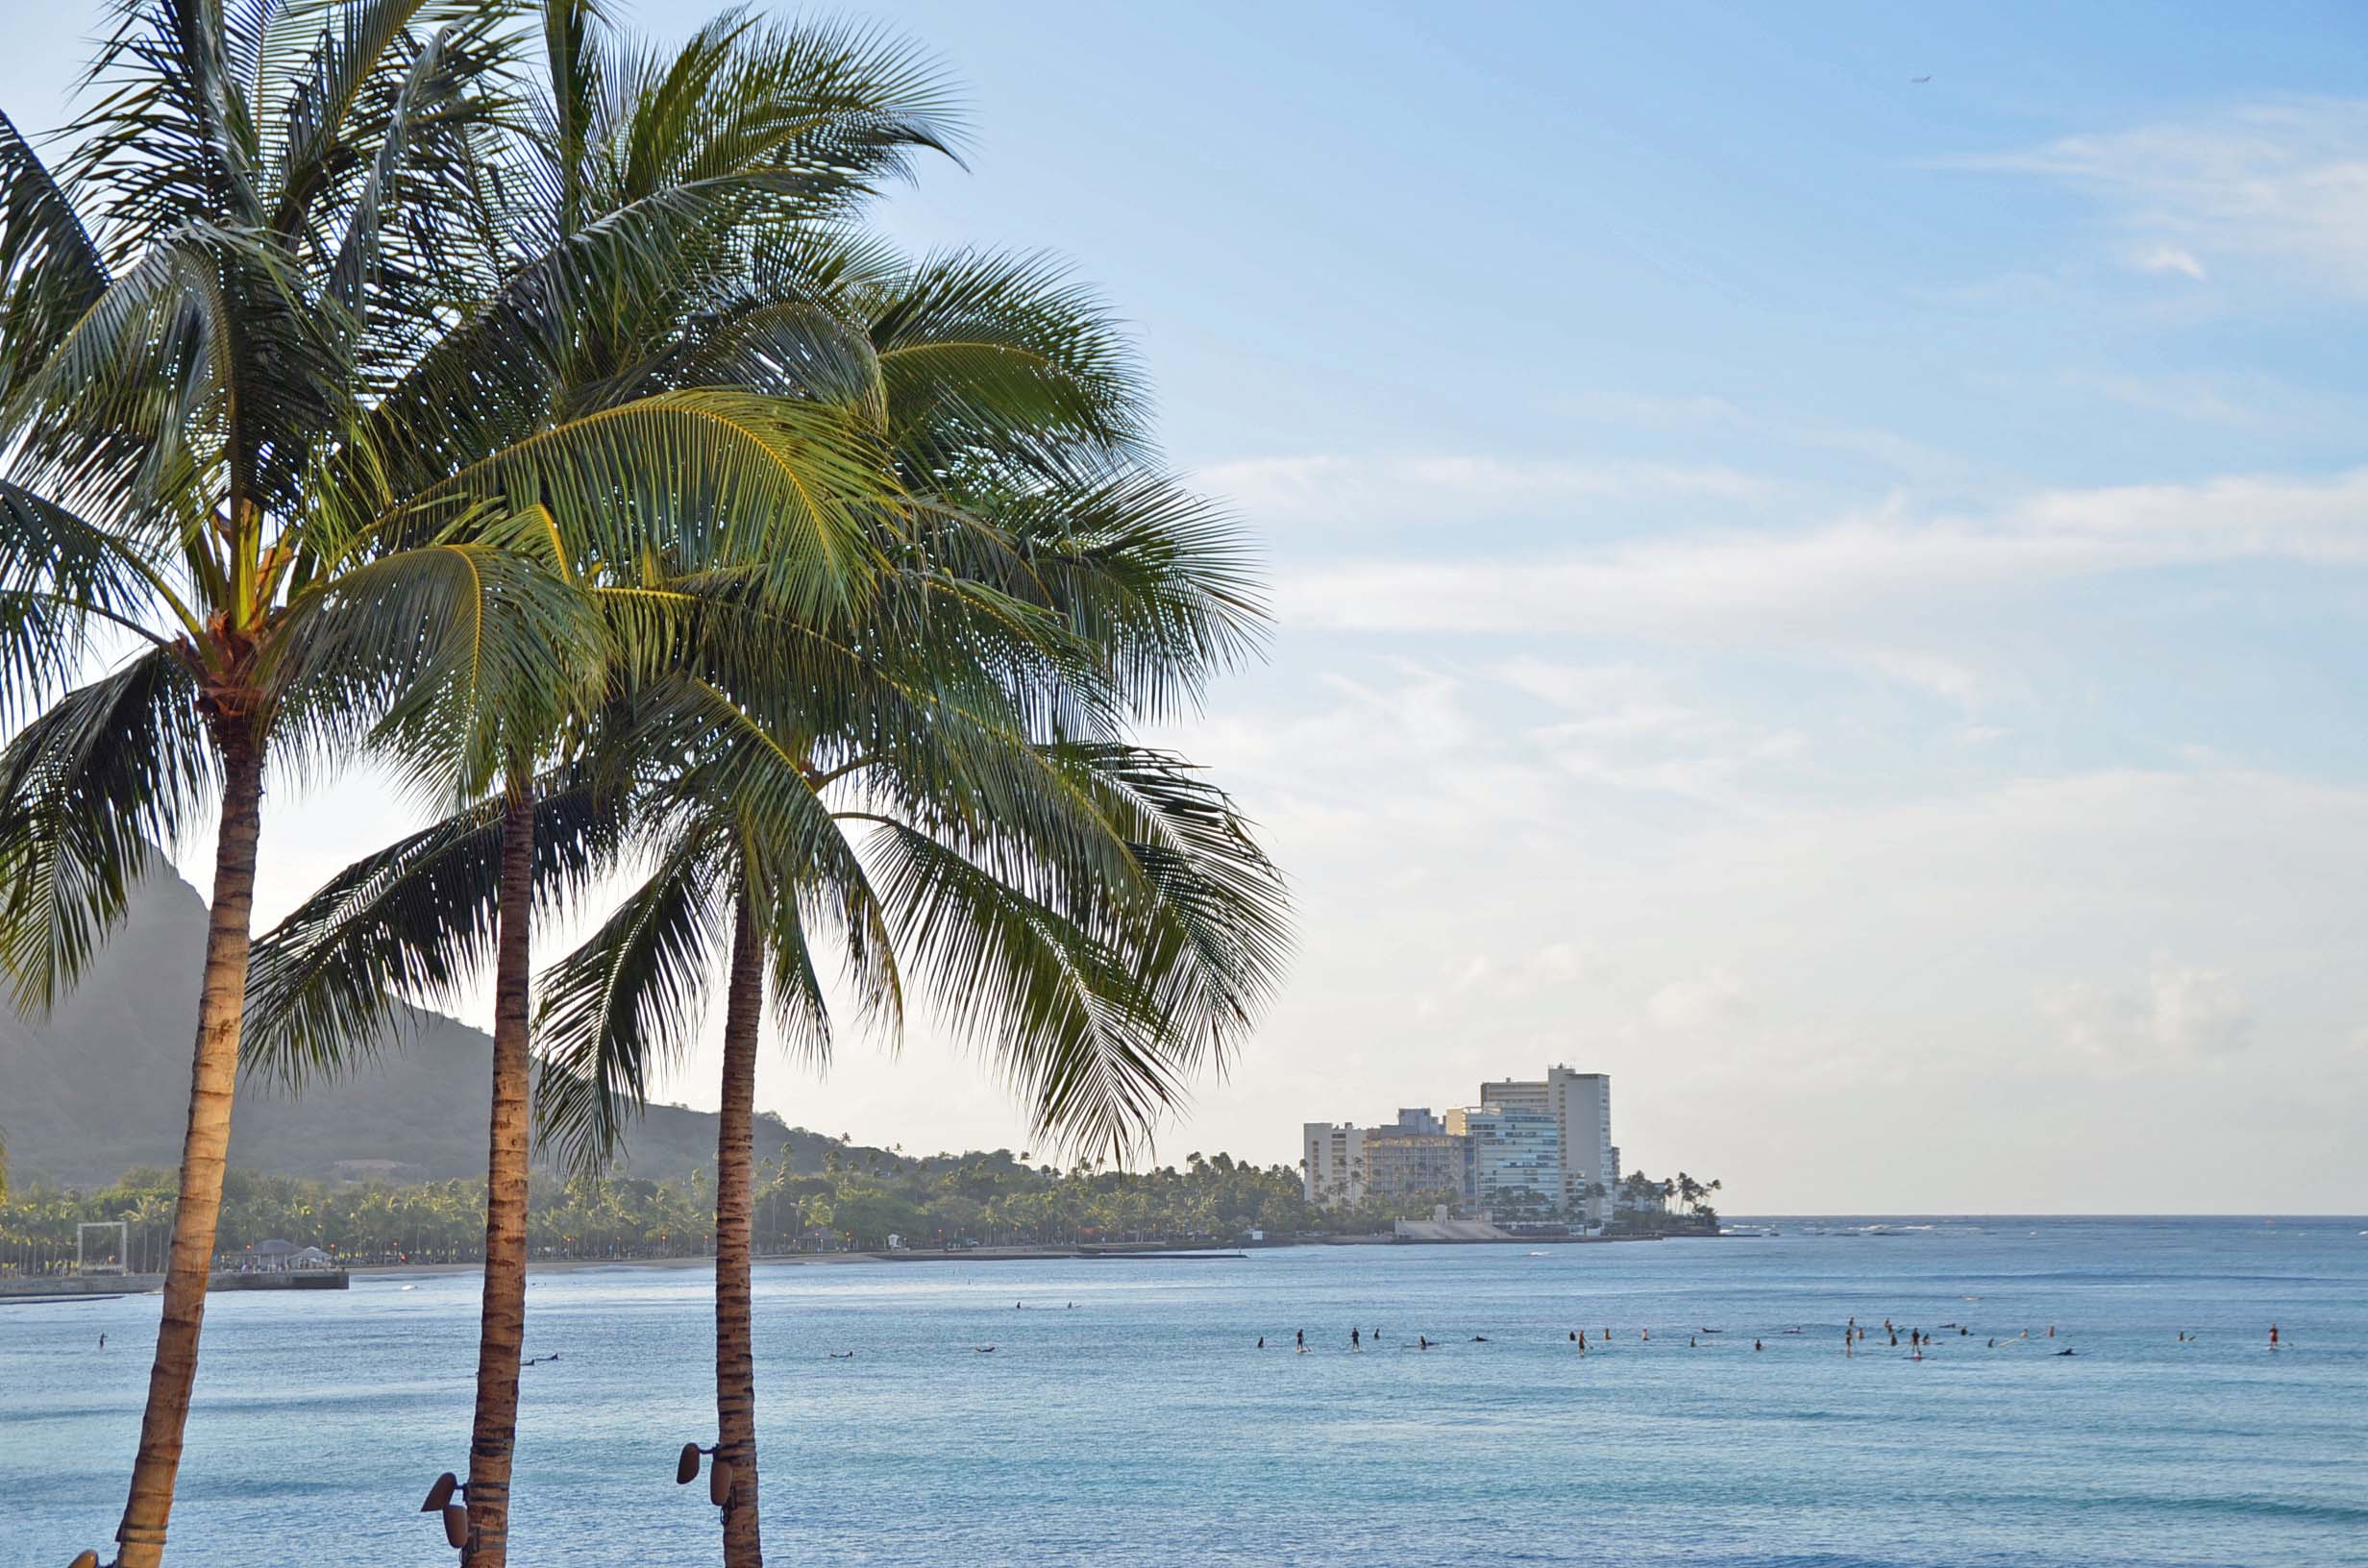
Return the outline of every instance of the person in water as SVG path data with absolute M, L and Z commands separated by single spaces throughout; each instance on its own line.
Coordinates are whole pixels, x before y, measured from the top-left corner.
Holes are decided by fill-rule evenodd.
M 1256 1348 L 1263 1350 L 1266 1346 L 1265 1336 L 1262 1335 L 1258 1338 Z
M 1297 1330 L 1295 1334 L 1296 1348 L 1303 1351 L 1305 1347 L 1304 1340 L 1304 1330 Z
M 1755 1338 L 1754 1348 L 1756 1353 L 1764 1351 L 1764 1344 L 1760 1339 Z
M 2280 1348 L 2280 1331 L 2278 1325 L 2274 1323 L 2270 1326 L 2269 1335 L 2269 1344 L 2272 1349 Z
M 1351 1350 L 1361 1349 L 1361 1334 L 1358 1328 L 1352 1327 L 1351 1335 Z

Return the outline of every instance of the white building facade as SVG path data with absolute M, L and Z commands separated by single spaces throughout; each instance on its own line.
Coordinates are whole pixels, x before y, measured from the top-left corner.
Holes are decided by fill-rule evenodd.
M 1303 1123 L 1302 1153 L 1303 1191 L 1308 1202 L 1323 1207 L 1361 1205 L 1365 1198 L 1363 1130 L 1351 1124 Z

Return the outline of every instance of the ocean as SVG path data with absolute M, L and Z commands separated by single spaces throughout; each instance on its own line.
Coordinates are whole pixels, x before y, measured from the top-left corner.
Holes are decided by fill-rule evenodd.
M 2368 1219 L 1774 1219 L 1781 1236 L 1609 1245 L 1279 1248 L 1238 1259 L 759 1265 L 755 1280 L 765 1546 L 775 1563 L 956 1565 L 1513 1564 L 1795 1568 L 2368 1564 Z M 415 1510 L 437 1472 L 466 1469 L 477 1303 L 475 1276 L 367 1274 L 348 1292 L 214 1296 L 171 1535 L 178 1563 L 449 1564 L 437 1521 Z M 681 1443 L 714 1439 L 707 1272 L 617 1267 L 534 1274 L 527 1352 L 559 1359 L 524 1371 L 512 1555 L 519 1564 L 697 1564 L 720 1559 L 714 1509 L 671 1475 Z M 0 1563 L 60 1568 L 79 1548 L 109 1546 L 136 1437 L 158 1301 L 0 1305 Z M 1909 1359 L 1910 1327 L 1937 1335 L 1923 1361 Z M 1845 1358 L 1845 1320 L 1877 1330 Z M 1349 1351 L 1352 1326 L 1381 1346 Z

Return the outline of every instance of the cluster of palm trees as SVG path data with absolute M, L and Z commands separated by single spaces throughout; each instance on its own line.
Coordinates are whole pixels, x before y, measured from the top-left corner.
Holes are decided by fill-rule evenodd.
M 1245 1232 L 1358 1234 L 1387 1229 L 1389 1219 L 1429 1211 L 1382 1197 L 1360 1210 L 1320 1208 L 1304 1199 L 1299 1174 L 1285 1165 L 1257 1166 L 1222 1154 L 1152 1168 L 1032 1167 L 999 1151 L 910 1159 L 883 1153 L 819 1171 L 780 1159 L 758 1164 L 752 1199 L 751 1244 L 755 1253 L 883 1248 L 892 1235 L 918 1248 L 952 1242 L 1062 1245 L 1113 1240 L 1238 1240 Z M 271 1237 L 317 1247 L 349 1263 L 476 1261 L 485 1238 L 485 1190 L 482 1181 L 337 1182 L 234 1169 L 226 1179 L 219 1238 L 223 1254 Z M 710 1169 L 660 1181 L 609 1173 L 570 1175 L 548 1167 L 533 1172 L 527 1242 L 532 1258 L 703 1257 L 714 1243 L 716 1185 Z M 0 1208 L 0 1274 L 49 1272 L 73 1263 L 78 1222 L 123 1220 L 134 1272 L 147 1272 L 170 1233 L 175 1172 L 137 1167 L 105 1188 L 62 1190 L 35 1182 Z
M 1681 1170 L 1675 1177 L 1656 1181 L 1638 1170 L 1630 1172 L 1621 1180 L 1619 1197 L 1633 1205 L 1658 1198 L 1663 1202 L 1679 1204 L 1685 1213 L 1707 1212 L 1706 1198 L 1722 1189 L 1722 1182 L 1714 1179 L 1705 1183 Z
M 241 1066 L 309 1084 L 387 1044 L 407 1002 L 456 1005 L 488 970 L 494 1001 L 483 1306 L 463 1561 L 505 1562 L 523 1316 L 529 1140 L 585 1169 L 618 1147 L 642 1093 L 721 1002 L 725 1086 L 716 1181 L 718 1433 L 726 1561 L 759 1561 L 748 1272 L 752 1061 L 767 1028 L 819 1061 L 844 1019 L 893 1033 L 912 993 L 990 1051 L 1047 1136 L 1122 1151 L 1198 1068 L 1233 1049 L 1273 985 L 1285 942 L 1280 881 L 1229 798 L 1180 760 L 1133 739 L 1256 645 L 1262 618 L 1235 534 L 1157 462 L 1136 367 L 1103 308 L 1036 258 L 967 254 L 909 259 L 864 226 L 868 200 L 961 138 L 942 75 L 903 42 L 860 29 L 724 16 L 666 50 L 626 37 L 593 0 L 126 0 L 53 169 L 11 122 L 0 122 L 0 965 L 20 1006 L 42 1006 L 73 982 L 160 853 L 213 822 L 212 894 L 161 1323 L 116 1561 L 144 1568 L 162 1560 Z M 251 924 L 264 799 L 364 760 L 402 782 L 433 821 L 341 872 L 259 941 Z M 532 921 L 597 902 L 594 935 L 536 974 Z

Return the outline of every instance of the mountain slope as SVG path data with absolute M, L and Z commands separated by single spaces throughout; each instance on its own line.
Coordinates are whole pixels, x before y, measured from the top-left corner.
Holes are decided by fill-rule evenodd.
M 177 1164 L 188 1087 L 196 995 L 206 926 L 205 901 L 187 883 L 166 872 L 151 878 L 82 983 L 47 1018 L 24 1018 L 0 1001 L 0 1128 L 6 1129 L 12 1175 L 84 1187 L 107 1182 L 133 1165 Z M 395 1046 L 349 1079 L 292 1097 L 250 1077 L 240 1084 L 230 1160 L 232 1167 L 327 1177 L 392 1166 L 383 1173 L 405 1179 L 465 1177 L 483 1170 L 490 1086 L 490 1038 L 436 1014 L 419 1014 Z M 716 1116 L 677 1107 L 654 1107 L 632 1132 L 626 1170 L 642 1177 L 678 1176 L 713 1164 Z M 800 1169 L 820 1170 L 826 1139 L 760 1115 L 756 1132 L 756 1158 L 769 1161 L 790 1143 Z

